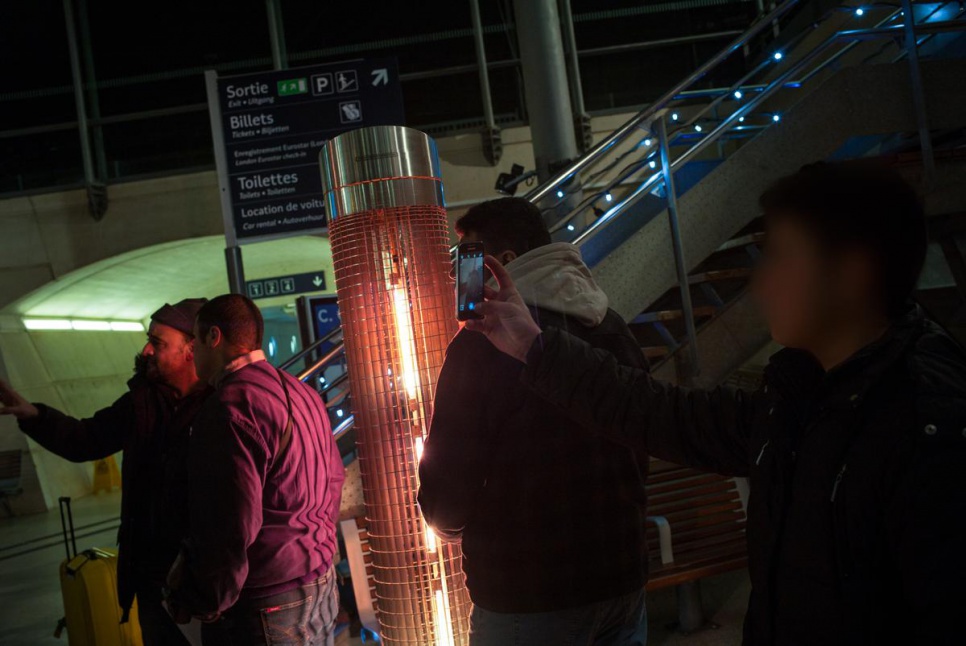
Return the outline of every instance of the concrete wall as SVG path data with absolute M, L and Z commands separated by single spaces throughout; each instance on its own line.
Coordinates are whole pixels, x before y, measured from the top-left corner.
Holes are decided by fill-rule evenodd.
M 97 223 L 87 214 L 86 193 L 81 190 L 11 198 L 0 202 L 0 265 L 0 308 L 48 282 L 87 265 L 125 252 L 166 242 L 222 233 L 217 185 L 213 172 L 207 172 L 109 186 L 110 207 L 105 218 Z
M 28 400 L 44 402 L 74 416 L 84 417 L 111 403 L 125 391 L 125 385 L 132 372 L 134 356 L 144 344 L 144 335 L 140 333 L 57 331 L 0 331 L 0 356 L 7 378 Z M 0 450 L 19 449 L 27 452 L 24 464 L 24 494 L 11 500 L 15 513 L 40 512 L 57 504 L 57 497 L 65 495 L 75 497 L 90 493 L 92 473 L 91 463 L 74 464 L 52 454 L 22 434 L 12 418 L 5 416 L 0 419 Z
M 96 222 L 87 214 L 86 193 L 80 190 L 0 199 L 0 308 L 49 282 L 63 277 L 75 270 L 126 252 L 163 243 L 223 233 L 217 182 L 214 170 L 108 186 L 109 208 L 102 221 Z M 494 168 L 485 161 L 480 134 L 470 134 L 441 138 L 438 142 L 447 201 L 453 218 L 458 217 L 468 205 L 497 196 L 493 187 L 499 173 L 507 172 L 515 162 L 532 169 L 533 157 L 529 127 L 505 129 L 502 134 L 504 151 L 501 162 Z M 630 116 L 625 114 L 596 118 L 593 122 L 595 137 L 605 136 Z

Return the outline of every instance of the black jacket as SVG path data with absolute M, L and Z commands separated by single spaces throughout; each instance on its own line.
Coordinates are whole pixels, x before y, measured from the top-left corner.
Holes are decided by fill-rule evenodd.
M 444 538 L 461 540 L 467 585 L 474 603 L 493 612 L 517 613 L 554 611 L 580 606 L 641 589 L 646 581 L 644 485 L 648 457 L 587 432 L 561 411 L 519 384 L 522 364 L 496 351 L 481 334 L 463 330 L 451 343 L 438 381 L 432 425 L 420 465 L 420 506 L 427 521 Z M 595 346 L 614 353 L 625 366 L 646 367 L 642 351 L 619 316 L 610 310 L 601 324 L 590 329 L 549 311 L 534 312 L 543 325 L 561 326 Z
M 753 589 L 746 620 L 745 645 L 800 645 L 962 644 L 966 639 L 961 614 L 966 597 L 966 352 L 917 311 L 895 325 L 887 337 L 826 374 L 810 356 L 788 349 L 775 355 L 766 371 L 764 388 L 753 394 L 721 388 L 711 391 L 688 390 L 650 380 L 644 372 L 621 369 L 614 359 L 559 331 L 546 331 L 531 350 L 522 380 L 587 425 L 631 446 L 641 446 L 662 459 L 732 476 L 748 476 L 752 480 L 748 514 L 749 566 Z
M 85 419 L 74 418 L 44 404 L 36 404 L 41 416 L 20 423 L 21 429 L 46 449 L 73 462 L 83 462 L 105 458 L 123 450 L 121 521 L 119 533 L 118 596 L 125 618 L 132 604 L 138 587 L 146 584 L 160 590 L 168 570 L 177 555 L 187 527 L 187 454 L 190 425 L 196 413 L 212 390 L 205 389 L 178 400 L 163 387 L 151 383 L 139 376 L 129 380 L 129 391 L 108 407 Z

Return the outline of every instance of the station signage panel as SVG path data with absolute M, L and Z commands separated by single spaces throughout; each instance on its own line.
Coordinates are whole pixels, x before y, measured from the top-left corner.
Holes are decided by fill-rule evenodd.
M 318 231 L 327 225 L 318 160 L 319 151 L 327 140 L 345 131 L 373 125 L 398 125 L 404 123 L 402 95 L 395 60 L 390 58 L 351 61 L 251 74 L 216 78 L 216 83 L 209 82 L 209 103 L 222 198 L 227 234 L 229 225 L 233 230 L 235 242 L 242 243 Z
M 324 271 L 304 273 L 246 281 L 246 295 L 253 300 L 283 296 L 294 295 L 302 293 L 326 291 L 326 284 Z
M 321 339 L 341 325 L 341 319 L 338 306 L 337 299 L 332 297 L 319 297 L 310 299 L 310 308 L 315 329 L 316 338 Z

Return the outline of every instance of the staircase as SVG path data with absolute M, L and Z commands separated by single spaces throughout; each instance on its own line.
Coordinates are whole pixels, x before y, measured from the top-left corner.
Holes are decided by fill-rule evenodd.
M 889 156 L 920 148 L 918 138 L 908 137 L 926 123 L 934 141 L 943 141 L 953 149 L 963 146 L 966 100 L 966 60 L 925 60 L 920 63 L 923 97 L 942 96 L 944 101 L 926 101 L 926 109 L 919 114 L 906 51 L 893 43 L 905 30 L 903 12 L 899 8 L 864 9 L 862 17 L 872 25 L 861 29 L 842 29 L 843 19 L 854 22 L 855 10 L 836 7 L 781 44 L 767 43 L 759 54 L 759 63 L 732 85 L 698 91 L 682 84 L 632 122 L 644 133 L 624 136 L 639 153 L 619 152 L 621 170 L 603 181 L 588 162 L 578 173 L 565 174 L 530 194 L 540 205 L 564 202 L 577 189 L 586 195 L 556 233 L 581 245 L 613 307 L 629 320 L 661 377 L 707 387 L 721 382 L 768 341 L 767 333 L 746 293 L 759 237 L 757 197 L 772 180 L 814 160 L 874 155 Z M 919 49 L 931 46 L 936 55 L 963 45 L 963 5 L 956 2 L 915 5 Z M 925 188 L 931 215 L 944 213 L 934 196 L 962 208 L 966 203 L 966 164 L 944 163 Z M 673 217 L 664 194 L 659 120 L 666 121 L 670 165 L 676 180 L 700 161 L 707 173 L 683 191 L 679 188 Z M 587 224 L 579 218 L 588 205 L 596 206 L 598 217 Z M 674 227 L 667 226 L 676 219 L 682 253 L 675 255 Z M 785 3 L 759 24 L 770 23 L 793 3 Z M 595 149 L 624 147 L 611 136 Z M 735 42 L 755 42 L 755 28 Z M 679 287 L 687 273 L 687 293 Z M 599 214 L 603 202 L 615 205 Z M 681 352 L 696 344 L 698 352 Z M 767 79 L 754 83 L 755 74 Z M 714 69 L 698 70 L 710 76 Z
M 910 8 L 872 3 L 862 8 L 819 1 L 785 0 L 668 93 L 597 144 L 585 156 L 526 196 L 546 212 L 567 213 L 551 228 L 555 239 L 578 243 L 615 310 L 627 319 L 660 377 L 705 387 L 721 383 L 767 343 L 769 335 L 748 297 L 748 284 L 762 238 L 757 197 L 771 181 L 812 161 L 874 155 L 899 160 L 919 155 L 911 173 L 922 176 L 930 215 L 943 216 L 966 211 L 966 159 L 959 155 L 966 145 L 966 57 L 966 13 L 962 2 L 902 3 Z M 309 380 L 341 356 L 338 330 L 291 360 L 290 365 L 312 358 L 299 376 Z M 345 453 L 352 451 L 350 414 L 332 420 Z M 346 408 L 347 381 L 327 384 L 322 392 Z M 943 248 L 959 276 L 966 273 L 961 248 L 947 242 Z M 338 344 L 320 357 L 319 348 L 334 342 Z M 917 48 L 904 45 L 913 33 Z M 955 291 L 966 300 L 966 286 Z

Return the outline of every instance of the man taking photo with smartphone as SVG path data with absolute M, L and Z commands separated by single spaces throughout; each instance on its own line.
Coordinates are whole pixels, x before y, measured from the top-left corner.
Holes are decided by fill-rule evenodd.
M 444 539 L 461 540 L 467 584 L 474 606 L 471 622 L 472 646 L 529 646 L 540 644 L 644 645 L 646 638 L 644 591 L 647 563 L 644 484 L 648 465 L 648 455 L 583 431 L 572 417 L 519 384 L 520 364 L 495 349 L 481 334 L 462 330 L 450 344 L 438 382 L 432 424 L 419 469 L 420 483 L 419 503 L 429 525 Z M 465 249 L 480 241 L 516 279 L 528 312 L 543 326 L 563 329 L 610 353 L 626 366 L 646 371 L 644 355 L 622 319 L 613 311 L 573 244 L 552 242 L 538 207 L 521 198 L 503 198 L 474 206 L 455 225 Z

